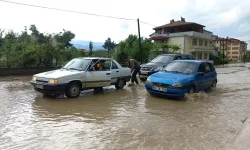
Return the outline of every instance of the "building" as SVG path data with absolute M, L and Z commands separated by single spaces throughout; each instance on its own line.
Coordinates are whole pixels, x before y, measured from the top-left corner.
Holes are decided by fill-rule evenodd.
M 241 61 L 243 60 L 243 56 L 247 54 L 247 43 L 238 39 L 232 38 L 223 38 L 219 37 L 214 40 L 216 46 L 220 52 L 221 53 L 223 53 L 223 48 L 224 50 L 224 54 L 230 59 L 228 60 L 235 61 Z
M 209 59 L 209 55 L 210 53 L 214 53 L 213 34 L 213 33 L 204 29 L 205 26 L 197 23 L 191 22 L 187 22 L 184 20 L 186 19 L 181 17 L 181 20 L 179 21 L 170 20 L 170 23 L 154 28 L 152 28 L 156 31 L 154 33 L 150 35 L 150 39 L 155 41 L 153 42 L 162 42 L 167 41 L 168 44 L 176 44 L 180 46 L 181 48 L 180 53 L 193 54 L 196 59 L 200 59 L 207 60 Z

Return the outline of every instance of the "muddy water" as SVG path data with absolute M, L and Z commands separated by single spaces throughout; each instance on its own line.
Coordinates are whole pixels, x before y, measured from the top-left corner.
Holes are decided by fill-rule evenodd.
M 8 78 L 1 79 L 0 84 L 0 150 L 25 150 L 72 149 L 76 150 L 81 149 L 144 149 L 165 149 L 221 149 L 237 132 L 241 127 L 243 122 L 250 115 L 250 82 L 249 78 L 250 70 L 246 67 L 233 67 L 231 68 L 217 68 L 218 73 L 219 83 L 217 88 L 207 93 L 201 93 L 185 97 L 185 100 L 174 100 L 163 98 L 158 98 L 150 96 L 145 90 L 142 84 L 135 87 L 126 87 L 125 89 L 117 91 L 113 87 L 105 89 L 104 93 L 95 94 L 91 91 L 83 92 L 80 98 L 74 99 L 56 99 L 46 98 L 38 93 L 34 92 L 28 82 L 29 78 L 15 78 L 15 80 Z

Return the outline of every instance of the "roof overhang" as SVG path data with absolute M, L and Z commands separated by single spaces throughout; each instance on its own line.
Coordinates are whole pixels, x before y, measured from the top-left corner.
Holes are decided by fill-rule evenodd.
M 155 37 L 151 37 L 148 39 L 153 40 L 163 40 L 168 39 L 168 36 L 153 36 Z

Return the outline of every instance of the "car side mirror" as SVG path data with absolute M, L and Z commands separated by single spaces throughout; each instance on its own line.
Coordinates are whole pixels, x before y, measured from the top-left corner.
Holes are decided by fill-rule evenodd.
M 205 73 L 203 72 L 199 72 L 198 71 L 197 76 L 204 76 Z

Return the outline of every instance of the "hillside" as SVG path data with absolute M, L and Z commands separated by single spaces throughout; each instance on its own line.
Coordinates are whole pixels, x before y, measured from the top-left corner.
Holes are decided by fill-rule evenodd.
M 72 40 L 70 43 L 74 45 L 76 48 L 89 50 L 89 42 L 91 41 L 77 40 Z M 101 42 L 93 42 L 93 49 L 94 51 L 98 50 L 103 49 L 102 45 L 105 43 Z

